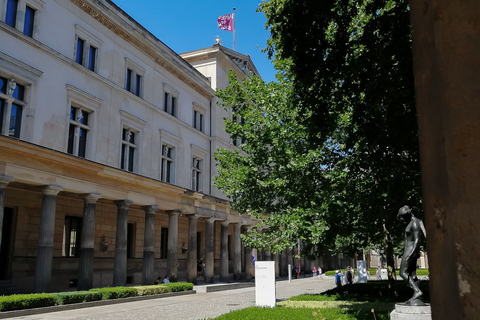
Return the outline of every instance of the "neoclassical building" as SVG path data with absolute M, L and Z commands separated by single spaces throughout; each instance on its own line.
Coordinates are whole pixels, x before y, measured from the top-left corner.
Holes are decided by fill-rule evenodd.
M 240 235 L 254 222 L 250 218 L 231 211 L 226 197 L 212 187 L 214 168 L 213 153 L 217 147 L 235 148 L 223 128 L 223 112 L 216 105 L 214 86 L 222 80 L 202 74 L 110 1 L 65 0 L 0 0 L 0 228 L 1 232 L 0 279 L 25 290 L 37 292 L 131 284 L 150 284 L 159 276 L 169 275 L 172 279 L 196 282 L 198 276 L 207 281 L 252 277 L 251 251 L 241 245 Z M 244 78 L 248 71 L 227 61 L 221 61 Z M 197 274 L 197 259 L 204 260 L 205 269 Z M 248 56 L 240 55 L 251 67 L 250 71 L 256 72 Z

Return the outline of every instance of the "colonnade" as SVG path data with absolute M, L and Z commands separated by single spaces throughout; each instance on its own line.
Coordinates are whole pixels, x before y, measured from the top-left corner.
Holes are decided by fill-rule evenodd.
M 188 244 L 187 267 L 187 281 L 195 284 L 197 280 L 197 229 L 198 219 L 202 218 L 206 225 L 205 232 L 205 265 L 204 274 L 205 282 L 210 283 L 214 281 L 215 236 L 214 227 L 215 221 L 219 221 L 220 227 L 220 281 L 228 281 L 230 276 L 229 269 L 229 252 L 228 229 L 230 221 L 194 214 L 182 213 L 188 217 Z M 39 234 L 34 276 L 34 292 L 48 292 L 51 280 L 55 224 L 56 198 L 63 188 L 57 185 L 48 185 L 40 189 L 43 194 L 39 230 Z M 98 200 L 102 198 L 101 194 L 96 193 L 82 194 L 84 202 L 79 258 L 78 281 L 78 290 L 87 290 L 93 287 L 94 242 L 96 206 Z M 126 199 L 113 201 L 117 208 L 116 235 L 112 286 L 125 286 L 127 277 L 127 233 L 128 211 L 133 201 Z M 142 270 L 142 284 L 152 284 L 155 280 L 154 260 L 155 215 L 159 209 L 158 205 L 143 206 L 145 213 L 145 225 Z M 168 220 L 168 239 L 166 272 L 172 281 L 176 281 L 178 277 L 178 248 L 179 218 L 182 214 L 181 210 L 167 210 Z M 242 246 L 241 241 L 242 223 L 233 222 L 233 280 L 240 280 L 242 276 Z M 5 189 L 10 182 L 14 181 L 13 177 L 0 175 L 0 242 L 2 228 L 5 199 Z M 247 278 L 254 275 L 254 267 L 251 261 L 252 249 L 245 247 L 245 273 Z

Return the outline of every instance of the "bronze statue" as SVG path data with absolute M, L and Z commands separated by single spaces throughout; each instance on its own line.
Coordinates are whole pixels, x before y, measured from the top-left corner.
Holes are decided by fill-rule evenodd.
M 426 231 L 423 222 L 412 214 L 411 210 L 408 206 L 404 206 L 399 209 L 397 217 L 398 221 L 409 221 L 406 219 L 410 218 L 410 221 L 405 230 L 405 238 L 404 251 L 400 267 L 400 276 L 414 291 L 412 298 L 407 301 L 406 304 L 411 305 L 421 305 L 424 303 L 417 299 L 423 294 L 419 287 L 418 277 L 414 276 L 417 265 L 417 261 L 420 256 L 420 248 L 422 233 L 426 238 Z

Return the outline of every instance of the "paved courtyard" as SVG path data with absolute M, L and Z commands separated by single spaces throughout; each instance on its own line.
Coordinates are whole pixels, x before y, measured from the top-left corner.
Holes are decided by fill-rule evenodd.
M 62 311 L 10 318 L 11 319 L 50 320 L 63 319 L 90 320 L 132 320 L 145 319 L 186 320 L 209 319 L 231 311 L 241 309 L 255 305 L 255 287 L 207 293 L 201 293 L 179 296 L 115 304 L 111 305 Z M 307 293 L 320 293 L 334 287 L 333 277 L 327 277 L 323 279 L 315 279 L 310 277 L 288 281 L 278 281 L 276 285 L 276 295 L 277 301 L 283 300 L 296 295 Z

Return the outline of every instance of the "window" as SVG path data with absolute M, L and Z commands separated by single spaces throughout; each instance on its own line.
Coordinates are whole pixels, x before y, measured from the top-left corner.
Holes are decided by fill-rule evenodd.
M 175 117 L 177 117 L 178 111 L 178 93 L 169 86 L 165 84 L 164 85 L 164 95 L 163 110 L 169 114 Z
M 36 10 L 27 5 L 26 7 L 25 14 L 24 25 L 23 29 L 23 33 L 28 36 L 31 37 L 33 36 L 34 20 L 35 16 L 35 12 Z
M 92 71 L 96 71 L 96 67 L 97 53 L 98 49 L 94 46 L 90 44 L 85 40 L 77 36 L 76 51 L 75 62 L 82 65 Z
M 165 92 L 164 95 L 164 111 L 172 115 L 172 116 L 176 116 L 176 97 L 171 94 L 172 93 Z
M 206 110 L 198 105 L 194 103 L 193 108 L 193 127 L 198 130 L 202 132 L 204 132 L 204 115 Z
M 88 125 L 89 112 L 86 111 L 78 107 L 72 106 L 70 109 L 70 122 L 69 127 L 68 146 L 67 151 L 68 153 L 76 156 L 85 158 L 86 154 L 87 136 L 88 132 L 90 129 Z
M 82 218 L 80 217 L 69 216 L 65 216 L 64 235 L 64 239 L 63 256 L 68 257 L 78 257 L 79 255 L 81 239 L 81 234 Z
M 239 137 L 233 138 L 232 136 L 232 141 L 233 145 L 238 147 L 242 144 L 245 143 L 245 138 L 243 137 Z M 239 123 L 243 125 L 246 123 L 242 117 L 235 117 L 235 116 L 232 118 L 233 122 Z
M 145 74 L 145 70 L 128 59 L 126 59 L 126 68 L 125 85 L 125 89 L 130 92 L 139 97 L 142 97 L 143 93 L 143 75 Z
M 6 24 L 23 32 L 26 36 L 32 37 L 34 30 L 34 25 L 36 14 L 37 9 L 42 5 L 43 5 L 43 1 L 35 0 L 28 0 L 28 5 L 25 1 L 13 0 L 7 0 L 6 3 L 5 22 Z M 25 15 L 22 17 L 18 16 L 20 13 Z
M 135 252 L 135 224 L 131 223 L 128 223 L 127 228 L 127 258 L 134 258 Z
M 102 41 L 86 30 L 78 25 L 75 25 L 76 31 L 75 54 L 75 62 L 85 67 L 92 71 L 96 72 L 97 68 L 98 53 L 98 49 L 101 45 Z
M 134 171 L 135 153 L 136 149 L 136 143 L 135 139 L 137 134 L 127 127 L 122 130 L 122 144 L 121 165 L 121 169 L 126 170 L 132 172 Z
M 18 0 L 7 0 L 6 14 L 5 21 L 6 24 L 14 28 L 16 27 L 17 16 L 18 4 Z
M 174 183 L 174 147 L 169 145 L 163 144 L 162 147 L 161 173 L 161 181 L 170 183 Z
M 141 92 L 142 80 L 142 76 L 136 73 L 133 69 L 127 68 L 126 81 L 126 85 L 125 89 L 136 95 L 140 97 Z
M 193 157 L 192 166 L 192 190 L 197 191 L 202 191 L 201 184 L 201 176 L 202 172 L 201 167 L 202 163 L 201 159 L 197 158 L 198 157 Z
M 25 95 L 25 86 L 16 83 L 14 79 L 7 79 L 0 76 L 0 132 L 5 135 L 8 135 L 13 137 L 20 138 L 22 120 L 23 110 L 26 105 L 24 101 Z
M 160 259 L 167 259 L 168 243 L 168 228 L 163 228 L 162 226 L 161 230 L 160 249 Z

